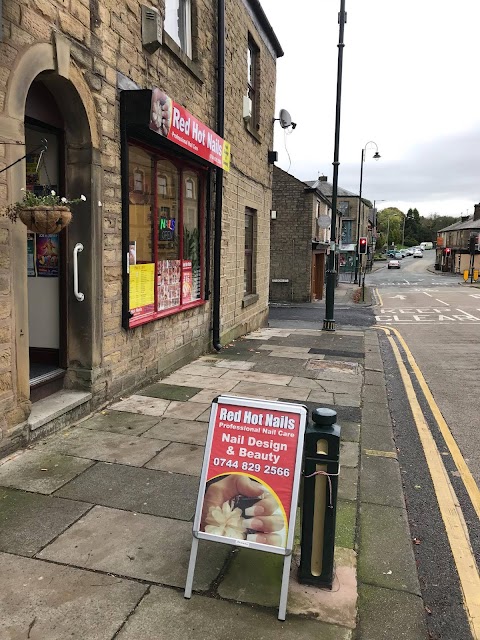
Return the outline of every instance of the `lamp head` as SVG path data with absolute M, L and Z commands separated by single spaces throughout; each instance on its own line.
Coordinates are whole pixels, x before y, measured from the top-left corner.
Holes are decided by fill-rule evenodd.
M 373 159 L 377 160 L 381 158 L 381 157 L 378 151 L 377 150 L 373 157 Z

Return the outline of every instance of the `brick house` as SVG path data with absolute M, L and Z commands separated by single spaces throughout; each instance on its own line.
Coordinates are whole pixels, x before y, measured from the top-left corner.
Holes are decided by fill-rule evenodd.
M 480 244 L 480 203 L 474 205 L 474 216 L 462 218 L 462 220 L 442 229 L 437 232 L 435 269 L 443 271 L 449 271 L 455 273 L 461 274 L 465 271 L 469 271 L 472 265 L 474 270 L 480 270 L 480 252 L 476 250 L 473 256 L 473 266 L 472 264 L 472 255 L 470 252 L 470 241 L 473 236 L 473 244 L 477 245 L 477 249 Z
M 165 0 L 143 5 L 137 0 L 48 0 L 4 0 L 3 5 L 3 39 L 0 43 L 0 171 L 0 204 L 0 210 L 22 198 L 22 188 L 40 194 L 45 187 L 73 199 L 84 193 L 86 201 L 73 206 L 73 222 L 53 237 L 30 233 L 22 222 L 0 217 L 0 450 L 7 451 L 82 416 L 111 399 L 177 367 L 210 348 L 218 305 L 217 329 L 222 344 L 265 323 L 268 311 L 269 236 L 272 171 L 267 152 L 272 149 L 276 60 L 283 52 L 258 0 L 228 0 L 225 11 L 225 67 L 217 56 L 222 41 L 218 6 L 213 0 Z M 217 69 L 225 73 L 225 90 L 218 92 Z M 224 99 L 224 128 L 221 124 L 220 93 Z M 215 282 L 222 284 L 215 297 Z
M 326 257 L 329 251 L 331 216 L 331 201 L 313 184 L 303 182 L 274 165 L 273 178 L 273 197 L 272 206 L 275 213 L 270 225 L 270 302 L 308 302 L 318 299 L 322 299 L 325 279 Z
M 358 229 L 359 209 L 359 195 L 342 188 L 338 186 L 337 195 L 337 206 L 341 220 L 340 232 L 337 237 L 338 241 L 339 271 L 353 272 L 355 265 L 355 254 L 359 237 L 367 237 L 370 251 L 373 255 L 374 247 L 374 230 L 375 224 L 372 204 L 362 197 L 360 211 L 360 229 Z M 306 184 L 319 190 L 325 197 L 331 201 L 334 186 L 328 182 L 327 176 L 321 176 L 315 181 L 308 181 Z

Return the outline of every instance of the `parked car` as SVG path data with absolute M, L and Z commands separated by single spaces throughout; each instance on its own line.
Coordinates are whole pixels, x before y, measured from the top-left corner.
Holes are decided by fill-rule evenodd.
M 423 258 L 423 254 L 422 250 L 418 249 L 414 251 L 413 256 L 415 258 Z
M 405 252 L 408 256 L 412 256 L 414 251 L 413 250 L 412 248 L 407 248 L 406 250 L 405 248 Z
M 397 260 L 402 260 L 404 257 L 402 253 L 398 251 L 396 252 L 395 252 L 393 257 Z
M 391 259 L 388 263 L 388 269 L 396 268 L 400 269 L 400 263 L 398 259 Z

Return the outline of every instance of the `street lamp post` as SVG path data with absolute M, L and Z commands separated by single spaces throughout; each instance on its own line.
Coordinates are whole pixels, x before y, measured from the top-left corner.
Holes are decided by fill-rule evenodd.
M 354 283 L 357 284 L 358 282 L 359 262 L 360 260 L 359 251 L 360 223 L 362 195 L 363 171 L 363 166 L 365 159 L 365 154 L 367 147 L 371 144 L 375 145 L 376 150 L 373 158 L 378 159 L 381 157 L 378 151 L 378 147 L 376 143 L 372 141 L 368 141 L 362 150 L 361 155 L 361 166 L 360 177 L 359 196 L 359 200 L 357 222 L 357 235 L 356 240 L 357 244 L 356 251 L 355 272 Z
M 336 282 L 335 257 L 336 233 L 338 181 L 340 128 L 341 100 L 344 39 L 344 28 L 346 21 L 345 0 L 340 0 L 340 10 L 338 15 L 339 31 L 336 98 L 335 136 L 334 149 L 333 174 L 332 197 L 332 210 L 330 244 L 330 251 L 328 256 L 328 260 L 326 284 L 326 293 L 325 316 L 323 323 L 323 330 L 328 331 L 335 331 L 334 308 L 334 299 Z

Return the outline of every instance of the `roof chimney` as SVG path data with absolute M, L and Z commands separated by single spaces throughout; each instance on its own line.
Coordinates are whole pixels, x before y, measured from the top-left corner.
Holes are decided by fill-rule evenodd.
M 473 220 L 480 220 L 480 203 L 474 205 L 474 213 Z
M 327 176 L 321 175 L 320 177 L 319 175 L 318 181 L 323 182 L 327 182 L 328 179 Z

